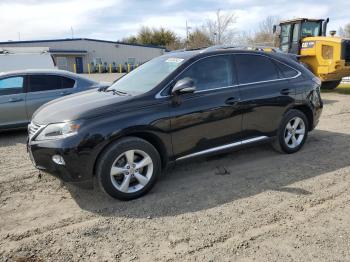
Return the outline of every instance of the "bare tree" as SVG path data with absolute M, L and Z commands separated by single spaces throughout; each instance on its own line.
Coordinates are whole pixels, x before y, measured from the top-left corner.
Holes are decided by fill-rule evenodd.
M 228 44 L 232 43 L 232 39 L 235 33 L 233 26 L 236 22 L 236 17 L 234 13 L 233 12 L 224 14 L 225 13 L 222 13 L 220 9 L 216 11 L 216 18 L 214 19 L 208 19 L 204 26 L 203 25 L 203 29 L 207 34 L 212 42 L 216 44 Z
M 266 45 L 271 46 L 275 45 L 275 37 L 276 37 L 273 32 L 273 26 L 280 23 L 280 17 L 276 16 L 269 16 L 262 20 L 259 24 L 259 28 L 255 33 L 252 39 L 251 40 L 252 43 L 259 45 Z
M 344 27 L 340 27 L 338 32 L 339 36 L 346 38 L 350 38 L 350 23 L 346 24 Z

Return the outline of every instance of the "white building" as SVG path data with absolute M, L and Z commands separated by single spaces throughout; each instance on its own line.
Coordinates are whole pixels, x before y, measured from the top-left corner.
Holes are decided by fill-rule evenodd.
M 94 66 L 100 64 L 109 66 L 110 64 L 118 68 L 118 65 L 122 65 L 124 69 L 127 64 L 132 65 L 141 64 L 153 58 L 164 54 L 165 50 L 163 47 L 129 44 L 118 42 L 93 39 L 83 38 L 77 38 L 75 39 L 40 40 L 30 41 L 18 41 L 0 42 L 0 48 L 13 47 L 48 47 L 59 69 L 72 71 L 76 70 L 79 73 L 88 72 L 88 64 L 90 64 L 90 69 L 93 70 L 92 62 Z M 75 64 L 76 69 L 73 68 Z

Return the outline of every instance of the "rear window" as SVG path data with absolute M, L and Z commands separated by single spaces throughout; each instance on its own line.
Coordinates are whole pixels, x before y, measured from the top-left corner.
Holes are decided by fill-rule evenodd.
M 245 84 L 259 82 L 264 81 L 275 80 L 280 78 L 276 67 L 274 63 L 267 57 L 259 55 L 243 54 L 238 54 L 235 56 L 238 79 L 240 84 Z

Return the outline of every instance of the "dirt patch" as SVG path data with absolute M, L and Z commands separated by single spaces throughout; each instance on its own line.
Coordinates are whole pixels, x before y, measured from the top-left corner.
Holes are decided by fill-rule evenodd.
M 26 153 L 26 132 L 14 132 L 0 135 L 0 261 L 77 261 L 82 260 L 105 261 L 188 261 L 250 261 L 350 261 L 350 106 L 350 96 L 328 93 L 323 95 L 325 102 L 325 108 L 318 128 L 311 133 L 303 150 L 296 154 L 286 155 L 276 153 L 268 145 L 250 148 L 220 156 L 183 164 L 168 172 L 148 195 L 135 201 L 125 202 L 114 200 L 103 194 L 97 189 L 90 191 L 63 184 L 48 174 L 41 175 L 32 166 Z

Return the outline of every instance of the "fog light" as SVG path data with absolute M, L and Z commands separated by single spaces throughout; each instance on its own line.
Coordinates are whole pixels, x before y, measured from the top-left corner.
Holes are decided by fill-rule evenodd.
M 60 155 L 53 155 L 52 158 L 53 162 L 54 162 L 59 165 L 65 165 L 65 162 L 62 156 Z

